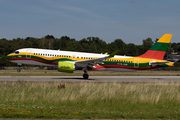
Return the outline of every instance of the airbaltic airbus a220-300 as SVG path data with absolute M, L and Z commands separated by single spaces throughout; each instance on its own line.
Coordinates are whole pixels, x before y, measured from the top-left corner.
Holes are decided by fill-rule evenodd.
M 114 55 L 118 52 L 116 51 L 109 55 L 107 54 L 97 54 L 93 53 L 77 52 L 68 51 L 54 50 L 39 49 L 31 48 L 27 48 L 19 49 L 12 53 L 6 56 L 6 59 L 12 62 L 23 64 L 39 65 L 50 66 L 58 66 L 58 71 L 61 72 L 66 72 L 71 73 L 75 70 L 79 70 L 80 69 L 84 71 L 83 75 L 84 79 L 88 79 L 89 75 L 87 73 L 88 70 L 101 70 L 122 71 L 133 71 L 142 70 L 153 69 L 162 67 L 173 66 L 173 64 L 175 63 L 164 60 L 163 59 L 164 56 L 167 48 L 172 36 L 172 34 L 164 34 L 147 52 L 142 55 L 134 57 L 128 56 L 126 56 Z

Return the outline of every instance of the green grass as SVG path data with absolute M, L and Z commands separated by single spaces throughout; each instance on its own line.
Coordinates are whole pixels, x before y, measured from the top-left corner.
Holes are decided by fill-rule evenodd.
M 19 82 L 0 82 L 0 118 L 86 118 L 90 119 L 101 118 L 108 118 L 143 119 L 180 119 L 180 84 L 178 83 L 138 83 L 131 84 L 119 83 L 71 83 L 64 83 L 66 88 L 58 88 L 59 83 L 40 83 L 17 81 Z

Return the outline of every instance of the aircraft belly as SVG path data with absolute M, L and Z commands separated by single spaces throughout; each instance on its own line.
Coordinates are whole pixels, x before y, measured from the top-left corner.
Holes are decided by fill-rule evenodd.
M 54 65 L 42 63 L 37 61 L 29 60 L 11 60 L 11 62 L 18 63 L 26 64 L 33 65 L 39 65 L 50 66 L 54 66 Z
M 131 69 L 119 68 L 106 68 L 107 71 L 114 71 L 125 72 L 129 72 L 136 71 L 138 70 Z

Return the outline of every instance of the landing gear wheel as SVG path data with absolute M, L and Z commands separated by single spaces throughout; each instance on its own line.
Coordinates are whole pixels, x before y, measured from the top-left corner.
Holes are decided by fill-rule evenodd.
M 16 64 L 20 67 L 19 68 L 17 71 L 18 73 L 21 72 L 20 66 L 21 68 L 22 63 L 18 63 Z
M 21 72 L 21 69 L 18 69 L 17 72 Z
M 87 74 L 83 74 L 83 78 L 86 79 L 88 79 L 89 75 Z

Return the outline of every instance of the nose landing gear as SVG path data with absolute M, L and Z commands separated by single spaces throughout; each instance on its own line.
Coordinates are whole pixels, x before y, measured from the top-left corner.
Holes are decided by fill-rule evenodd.
M 18 73 L 22 71 L 21 70 L 20 67 L 17 71 Z
M 18 73 L 21 72 L 20 66 L 21 68 L 22 63 L 18 63 L 16 64 L 20 67 L 19 68 L 17 71 Z

